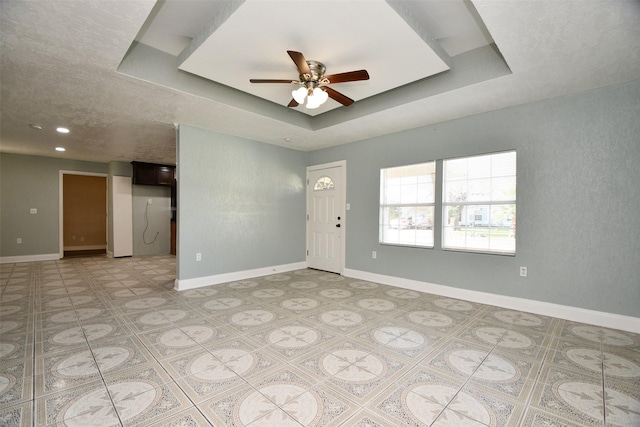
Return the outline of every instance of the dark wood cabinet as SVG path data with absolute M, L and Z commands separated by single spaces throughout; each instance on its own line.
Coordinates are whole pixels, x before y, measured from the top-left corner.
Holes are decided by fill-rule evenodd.
M 140 162 L 132 162 L 133 168 L 133 184 L 140 185 L 150 185 L 175 186 L 175 166 Z
M 170 166 L 157 166 L 156 169 L 156 178 L 158 185 L 164 185 L 173 186 L 175 182 L 174 172 L 176 167 Z

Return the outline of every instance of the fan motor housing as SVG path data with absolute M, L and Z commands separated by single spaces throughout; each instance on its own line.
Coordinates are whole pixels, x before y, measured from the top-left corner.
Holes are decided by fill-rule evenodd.
M 325 65 L 318 61 L 308 60 L 307 63 L 311 72 L 310 78 L 303 74 L 300 75 L 300 80 L 303 82 L 311 81 L 315 82 L 319 82 L 325 74 L 326 69 Z

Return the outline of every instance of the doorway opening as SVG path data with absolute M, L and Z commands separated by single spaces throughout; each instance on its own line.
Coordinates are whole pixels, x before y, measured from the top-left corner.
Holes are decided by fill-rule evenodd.
M 107 175 L 61 171 L 60 212 L 60 257 L 92 256 L 106 254 L 107 246 Z

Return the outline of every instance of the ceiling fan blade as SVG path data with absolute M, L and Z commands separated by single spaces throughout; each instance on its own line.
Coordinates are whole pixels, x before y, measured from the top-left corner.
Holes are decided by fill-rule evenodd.
M 294 99 L 292 99 L 287 106 L 288 107 L 296 107 L 300 104 Z
M 345 106 L 348 106 L 354 103 L 354 100 L 353 100 L 329 87 L 323 87 L 323 90 L 325 90 L 329 96 L 329 97 L 342 104 Z
M 300 75 L 306 74 L 311 75 L 311 72 L 307 62 L 303 54 L 299 52 L 293 51 L 287 51 L 287 52 L 296 65 Z
M 282 83 L 295 84 L 300 82 L 294 80 L 276 79 L 250 79 L 250 83 Z
M 354 71 L 324 76 L 324 78 L 329 80 L 329 84 L 333 84 L 338 83 L 355 81 L 368 80 L 370 76 L 366 70 L 357 70 L 359 71 Z

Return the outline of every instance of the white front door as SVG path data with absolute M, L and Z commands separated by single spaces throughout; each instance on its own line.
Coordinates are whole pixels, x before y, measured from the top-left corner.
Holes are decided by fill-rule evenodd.
M 322 165 L 307 167 L 307 263 L 308 267 L 341 274 L 344 263 L 345 199 L 345 161 Z

